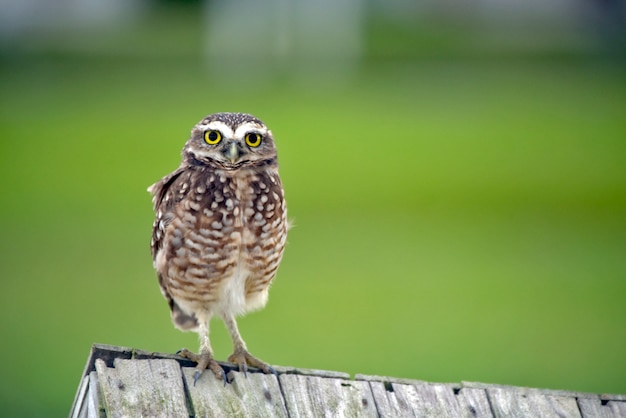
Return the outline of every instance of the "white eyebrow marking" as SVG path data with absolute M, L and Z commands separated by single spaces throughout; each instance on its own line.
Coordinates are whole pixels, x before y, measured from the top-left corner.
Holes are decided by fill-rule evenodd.
M 260 134 L 265 137 L 270 131 L 264 126 L 254 122 L 246 122 L 241 125 L 235 130 L 234 134 L 235 138 L 242 139 L 245 135 L 247 133 L 251 132 L 255 132 Z
M 235 133 L 230 126 L 220 121 L 212 121 L 204 125 L 199 125 L 205 130 L 215 130 L 220 131 L 224 138 L 232 138 Z

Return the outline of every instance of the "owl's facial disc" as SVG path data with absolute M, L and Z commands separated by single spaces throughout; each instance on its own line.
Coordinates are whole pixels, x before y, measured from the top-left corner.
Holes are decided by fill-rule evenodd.
M 247 121 L 236 126 L 217 120 L 201 121 L 192 132 L 192 137 L 186 146 L 193 158 L 200 162 L 228 170 L 234 170 L 249 165 L 254 165 L 265 160 L 269 154 L 275 153 L 270 132 L 265 125 L 256 121 Z

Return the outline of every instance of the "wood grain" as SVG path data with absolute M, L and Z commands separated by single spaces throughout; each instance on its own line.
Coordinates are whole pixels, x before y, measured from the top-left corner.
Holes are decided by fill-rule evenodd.
M 378 415 L 372 393 L 367 382 L 341 379 L 289 374 L 279 376 L 279 378 L 288 411 L 291 417 L 318 417 L 322 416 L 343 417 L 377 417 Z
M 70 415 L 75 418 L 134 417 L 290 417 L 389 417 L 486 418 L 513 417 L 626 418 L 626 396 L 507 386 L 474 382 L 448 383 L 432 383 L 419 380 L 358 374 L 353 381 L 347 373 L 276 366 L 277 376 L 251 371 L 245 375 L 234 370 L 235 364 L 220 363 L 228 373 L 230 383 L 225 385 L 210 372 L 205 372 L 194 385 L 194 363 L 175 355 L 154 353 L 121 347 L 94 344 L 79 385 Z
M 182 372 L 190 398 L 194 416 L 199 417 L 287 417 L 287 410 L 282 396 L 277 377 L 273 375 L 265 375 L 261 373 L 247 373 L 247 377 L 242 373 L 231 371 L 228 376 L 231 383 L 225 385 L 223 381 L 217 379 L 210 371 L 203 373 L 194 386 L 194 378 L 195 368 L 183 367 Z
M 104 409 L 108 417 L 124 417 L 141 416 L 145 417 L 172 416 L 182 417 L 189 416 L 186 406 L 185 393 L 179 364 L 173 360 L 132 360 L 114 359 L 114 368 L 110 368 L 101 360 L 96 360 L 95 365 L 105 404 Z

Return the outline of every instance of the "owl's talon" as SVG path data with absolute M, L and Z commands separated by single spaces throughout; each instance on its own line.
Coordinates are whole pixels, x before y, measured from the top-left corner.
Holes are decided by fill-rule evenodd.
M 225 382 L 225 385 L 227 382 L 227 377 L 225 372 L 218 362 L 212 359 L 211 359 L 208 365 L 208 368 L 212 371 L 216 378 Z
M 224 382 L 224 386 L 226 386 L 228 382 L 226 374 L 220 367 L 220 371 L 216 372 L 211 366 L 211 369 L 217 378 L 222 380 Z M 196 370 L 194 374 L 194 388 L 196 385 L 196 383 L 202 374 L 202 370 Z
M 218 362 L 213 359 L 211 354 L 206 352 L 198 354 L 191 352 L 184 348 L 175 353 L 196 363 L 197 363 L 196 370 L 194 374 L 194 387 L 202 374 L 208 367 L 218 379 L 227 382 L 226 374 Z
M 266 374 L 276 374 L 274 370 L 267 364 L 261 360 L 253 356 L 248 352 L 244 350 L 236 350 L 232 355 L 228 357 L 228 361 L 234 363 L 238 366 L 240 372 L 242 372 L 247 379 L 248 365 L 259 369 Z
M 176 352 L 176 355 L 187 359 L 191 361 L 196 363 L 200 363 L 201 361 L 201 355 L 199 354 L 194 353 L 185 348 L 182 348 Z

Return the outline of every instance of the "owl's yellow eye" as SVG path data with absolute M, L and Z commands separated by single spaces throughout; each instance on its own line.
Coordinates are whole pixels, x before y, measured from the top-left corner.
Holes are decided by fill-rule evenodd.
M 221 140 L 222 136 L 220 132 L 216 130 L 207 130 L 204 134 L 204 139 L 207 144 L 212 145 L 218 144 Z
M 245 141 L 248 146 L 253 147 L 257 147 L 261 144 L 262 140 L 262 135 L 261 135 L 257 133 L 247 133 L 245 137 Z

